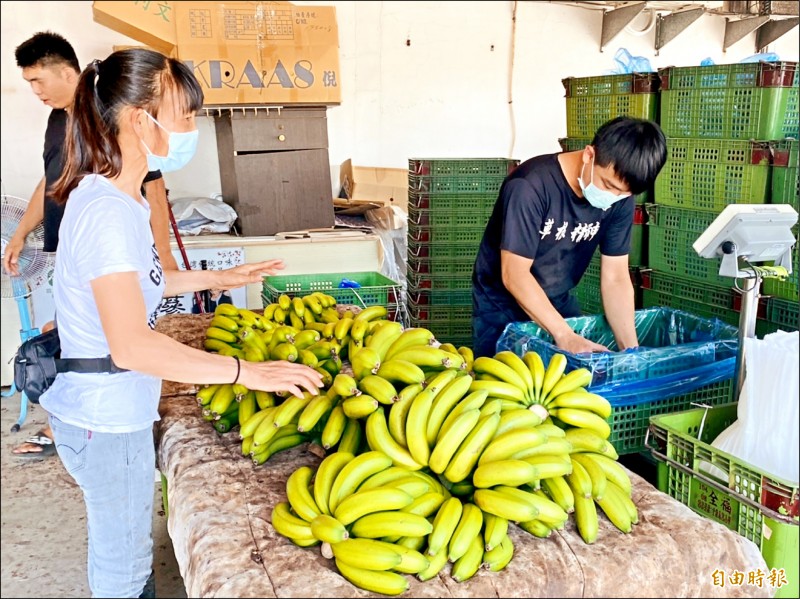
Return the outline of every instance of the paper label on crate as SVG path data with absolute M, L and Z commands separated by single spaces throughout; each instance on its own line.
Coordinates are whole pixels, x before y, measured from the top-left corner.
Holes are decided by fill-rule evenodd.
M 739 503 L 728 494 L 717 489 L 695 478 L 692 478 L 689 505 L 696 511 L 720 523 L 733 530 L 738 530 L 738 521 Z

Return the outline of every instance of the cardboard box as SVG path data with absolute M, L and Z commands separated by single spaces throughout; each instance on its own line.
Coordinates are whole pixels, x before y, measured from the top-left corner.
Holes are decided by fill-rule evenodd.
M 340 183 L 346 199 L 354 207 L 360 204 L 370 204 L 369 208 L 378 208 L 393 205 L 397 206 L 407 213 L 408 208 L 408 171 L 404 169 L 354 166 L 349 158 L 340 166 Z
M 324 6 L 296 6 L 286 3 L 246 2 L 177 2 L 175 6 L 178 56 L 192 68 L 205 92 L 205 105 L 246 104 L 327 104 L 340 102 L 338 31 L 335 8 Z
M 341 102 L 338 36 L 335 7 L 325 6 L 295 6 L 287 2 L 182 2 L 132 0 L 128 1 L 95 1 L 92 6 L 95 21 L 166 54 L 178 57 L 189 65 L 203 88 L 206 105 L 255 104 L 283 105 L 288 104 L 332 104 Z
M 177 2 L 163 1 L 97 1 L 93 2 L 93 17 L 96 22 L 127 36 L 150 47 L 168 55 L 173 51 L 177 43 L 174 8 Z

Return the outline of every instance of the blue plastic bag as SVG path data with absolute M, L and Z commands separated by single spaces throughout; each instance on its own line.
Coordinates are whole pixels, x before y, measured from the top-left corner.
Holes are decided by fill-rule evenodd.
M 614 61 L 618 67 L 607 72 L 607 74 L 622 74 L 635 73 L 652 72 L 654 71 L 648 58 L 641 56 L 632 56 L 628 50 L 624 48 L 620 48 L 614 55 Z
M 567 358 L 567 370 L 586 368 L 592 373 L 591 391 L 604 396 L 613 404 L 632 405 L 665 399 L 688 393 L 707 385 L 733 378 L 738 344 L 738 329 L 717 319 L 708 319 L 670 308 L 649 308 L 635 312 L 635 326 L 640 347 L 632 350 L 618 351 L 611 328 L 603 315 L 585 316 L 565 319 L 572 329 L 585 338 L 607 347 L 612 351 L 581 354 L 573 354 L 556 347 L 551 336 L 534 322 L 520 322 L 508 324 L 497 343 L 496 352 L 509 350 L 521 356 L 528 351 L 537 351 L 546 365 L 554 353 L 563 353 Z

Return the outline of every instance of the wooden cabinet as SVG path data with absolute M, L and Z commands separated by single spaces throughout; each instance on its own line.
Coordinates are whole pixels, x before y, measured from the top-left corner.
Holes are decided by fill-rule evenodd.
M 245 236 L 273 235 L 279 232 L 332 226 L 334 222 L 325 107 L 293 107 L 255 111 L 251 108 L 220 113 L 215 119 L 223 198 L 238 212 L 237 229 Z

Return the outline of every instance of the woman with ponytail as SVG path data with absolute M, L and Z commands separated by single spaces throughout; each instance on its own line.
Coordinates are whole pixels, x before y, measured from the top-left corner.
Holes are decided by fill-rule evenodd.
M 318 393 L 322 378 L 312 368 L 283 361 L 254 363 L 195 350 L 153 330 L 156 310 L 162 297 L 211 288 L 234 288 L 260 281 L 283 266 L 278 259 L 221 271 L 163 271 L 149 224 L 149 209 L 139 190 L 148 170 L 174 171 L 189 162 L 198 144 L 195 114 L 203 102 L 203 93 L 191 72 L 183 63 L 146 49 L 128 49 L 93 63 L 81 73 L 68 126 L 65 168 L 52 193 L 57 201 L 65 203 L 54 278 L 54 294 L 63 358 L 88 358 L 110 356 L 118 370 L 112 373 L 89 374 L 73 372 L 59 374 L 51 388 L 41 397 L 41 404 L 49 413 L 58 453 L 67 471 L 81 488 L 87 509 L 89 584 L 94 597 L 141 597 L 152 568 L 152 517 L 155 458 L 152 425 L 158 418 L 161 379 L 198 384 L 237 382 L 254 390 Z

